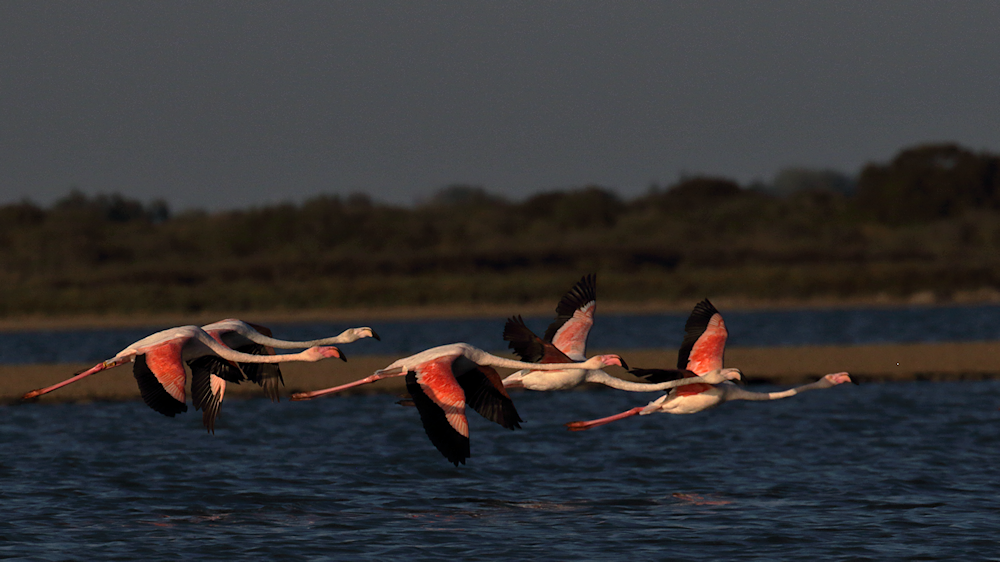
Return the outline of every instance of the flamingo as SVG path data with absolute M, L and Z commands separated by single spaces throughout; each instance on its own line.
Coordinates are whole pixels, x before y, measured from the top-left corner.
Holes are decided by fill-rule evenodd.
M 828 388 L 848 382 L 856 383 L 846 371 L 826 375 L 816 382 L 780 392 L 763 393 L 751 392 L 738 387 L 729 381 L 713 384 L 700 383 L 687 385 L 673 390 L 643 407 L 637 407 L 615 415 L 590 421 L 576 421 L 565 424 L 570 431 L 581 431 L 633 416 L 657 413 L 684 414 L 696 413 L 731 400 L 748 400 L 761 401 L 787 398 L 806 391 Z M 728 335 L 722 316 L 709 300 L 705 299 L 696 305 L 685 325 L 685 337 L 680 348 L 677 370 L 655 369 L 636 369 L 629 372 L 653 382 L 683 378 L 694 378 L 700 373 L 722 369 L 725 345 Z
M 587 369 L 595 369 L 610 365 L 624 366 L 624 362 L 619 355 L 599 355 L 580 363 L 542 365 L 507 359 L 493 355 L 465 343 L 456 343 L 436 347 L 399 360 L 365 378 L 329 389 L 293 394 L 291 400 L 307 400 L 390 377 L 405 376 L 407 388 L 420 415 L 423 426 L 433 445 L 451 462 L 456 466 L 471 456 L 468 422 L 465 413 L 466 404 L 487 419 L 509 429 L 519 428 L 520 418 L 494 367 L 553 370 L 577 366 Z
M 649 392 L 666 390 L 682 386 L 698 384 L 716 384 L 726 381 L 742 381 L 742 371 L 734 368 L 712 370 L 699 376 L 692 373 L 692 377 L 675 377 L 654 382 L 631 382 L 610 375 L 601 369 L 587 369 L 574 368 L 570 369 L 538 371 L 521 370 L 504 379 L 503 383 L 506 388 L 522 388 L 539 391 L 563 390 L 572 388 L 587 382 L 602 384 L 616 389 L 635 392 Z M 568 363 L 573 361 L 554 345 L 539 338 L 526 327 L 521 316 L 509 318 L 505 327 L 504 337 L 522 360 L 541 364 Z
M 208 355 L 190 361 L 193 373 L 196 369 L 206 371 L 209 375 L 192 378 L 192 401 L 197 409 L 203 410 L 203 423 L 208 431 L 214 432 L 214 421 L 218 417 L 228 381 L 238 384 L 245 379 L 257 383 L 272 401 L 279 401 L 279 386 L 284 384 L 278 363 L 240 363 L 236 365 Z M 287 349 L 297 349 L 334 344 L 350 343 L 366 337 L 381 338 L 369 327 L 349 328 L 337 336 L 307 341 L 291 341 L 274 339 L 269 328 L 235 319 L 226 319 L 201 327 L 213 338 L 236 351 L 254 355 L 275 355 L 274 348 Z
M 213 412 L 211 419 L 217 414 L 224 390 L 217 387 L 222 378 L 211 379 L 211 372 L 218 367 L 213 362 L 223 361 L 256 364 L 273 364 L 289 361 L 313 362 L 332 357 L 346 360 L 338 348 L 331 346 L 315 346 L 297 354 L 281 355 L 253 355 L 232 350 L 210 334 L 197 326 L 181 326 L 155 333 L 132 344 L 111 358 L 66 380 L 51 386 L 26 393 L 22 399 L 31 400 L 89 376 L 130 362 L 134 363 L 133 372 L 145 403 L 154 410 L 169 417 L 187 411 L 185 391 L 186 375 L 184 363 L 188 363 L 192 370 L 193 403 Z M 205 404 L 206 396 L 218 396 L 217 404 Z M 238 370 L 238 365 L 230 365 Z
M 503 336 L 513 351 L 524 361 L 546 364 L 551 363 L 569 363 L 573 361 L 584 361 L 588 334 L 593 325 L 596 308 L 596 276 L 590 273 L 582 278 L 560 300 L 556 309 L 557 317 L 546 330 L 544 339 L 538 337 L 525 324 L 520 316 L 511 317 L 506 322 Z M 711 375 L 711 380 L 678 378 L 657 384 L 631 382 L 614 377 L 599 369 L 589 370 L 576 368 L 561 370 L 521 370 L 510 375 L 502 381 L 506 388 L 522 388 L 538 391 L 564 390 L 573 388 L 587 382 L 603 384 L 616 389 L 636 392 L 665 390 L 685 385 L 701 383 L 716 383 L 726 380 L 739 380 L 743 375 L 736 369 L 720 369 Z
M 273 339 L 271 330 L 261 325 L 249 323 L 236 319 L 226 319 L 201 327 L 208 333 L 227 346 L 237 351 L 257 355 L 274 355 L 274 348 L 285 349 L 302 349 L 317 346 L 351 343 L 360 339 L 369 337 L 381 340 L 371 327 L 349 328 L 337 336 L 305 341 L 293 341 Z M 266 395 L 274 401 L 278 401 L 278 385 L 284 383 L 277 364 L 248 363 L 238 365 L 246 378 L 263 387 Z M 238 383 L 243 377 L 223 377 L 223 379 Z M 235 370 L 231 364 L 222 364 L 231 371 Z

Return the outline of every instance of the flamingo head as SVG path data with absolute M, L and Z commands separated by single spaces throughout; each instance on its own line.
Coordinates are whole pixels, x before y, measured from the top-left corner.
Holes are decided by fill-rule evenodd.
M 721 369 L 716 369 L 707 373 L 700 375 L 703 378 L 710 384 L 718 384 L 727 381 L 735 382 L 741 384 L 745 382 L 744 376 L 740 370 L 736 368 L 725 368 Z
M 334 346 L 316 346 L 306 350 L 303 354 L 313 361 L 318 361 L 329 358 L 338 358 L 346 362 L 346 357 L 340 349 Z
M 829 374 L 824 376 L 823 379 L 828 382 L 832 386 L 850 382 L 858 386 L 858 382 L 853 379 L 847 372 L 838 372 L 840 373 Z
M 372 338 L 381 341 L 380 337 L 371 327 L 360 327 L 358 328 L 349 328 L 342 333 L 340 337 L 349 340 L 348 343 L 365 338 Z
M 608 366 L 616 365 L 622 367 L 627 370 L 628 366 L 621 356 L 614 354 L 609 354 L 605 355 L 598 355 L 593 359 L 598 359 L 602 368 Z

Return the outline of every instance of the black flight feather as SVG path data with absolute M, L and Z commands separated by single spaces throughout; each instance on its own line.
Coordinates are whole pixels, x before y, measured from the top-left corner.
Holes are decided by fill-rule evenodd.
M 710 321 L 714 315 L 719 313 L 709 300 L 705 299 L 697 304 L 694 308 L 685 325 L 685 336 L 679 350 L 677 366 L 678 369 L 686 369 L 688 363 L 690 358 L 690 354 L 695 344 L 707 329 Z
M 428 397 L 416 379 L 416 373 L 410 370 L 405 378 L 407 388 L 419 413 L 425 431 L 434 446 L 451 462 L 456 466 L 460 463 L 465 464 L 465 460 L 470 456 L 470 442 L 468 437 L 461 434 L 448 422 L 442 409 Z
M 284 385 L 283 379 L 278 363 L 240 363 L 240 366 L 245 374 L 247 379 L 261 386 L 266 396 L 274 402 L 279 400 L 279 388 Z M 273 350 L 266 346 L 254 343 L 235 348 L 236 351 L 252 355 L 274 355 Z
M 187 405 L 176 399 L 167 392 L 148 366 L 144 355 L 136 355 L 133 366 L 133 374 L 137 382 L 143 400 L 152 409 L 164 415 L 171 417 L 187 411 Z
M 571 319 L 576 311 L 588 303 L 596 300 L 596 274 L 587 274 L 565 294 L 557 305 L 556 311 L 557 317 L 549 326 L 543 336 L 546 342 L 551 342 L 557 333 L 567 321 Z
M 536 363 L 541 361 L 545 354 L 545 343 L 526 326 L 521 316 L 519 315 L 508 319 L 505 325 L 503 335 L 504 341 L 509 341 L 509 347 L 515 354 L 519 356 L 521 361 Z
M 684 369 L 633 369 L 628 372 L 637 377 L 646 379 L 647 382 L 654 384 L 671 381 L 694 375 L 692 372 Z
M 218 359 L 213 357 L 207 356 L 187 362 L 192 371 L 192 380 L 191 385 L 192 401 L 196 409 L 203 411 L 202 419 L 206 430 L 214 434 L 214 423 L 220 412 L 222 399 L 212 393 L 211 380 L 213 373 L 213 364 L 202 359 Z
M 466 404 L 485 418 L 511 430 L 520 428 L 519 422 L 523 421 L 519 416 L 511 398 L 498 390 L 485 374 L 477 369 L 466 371 L 455 378 L 464 391 Z

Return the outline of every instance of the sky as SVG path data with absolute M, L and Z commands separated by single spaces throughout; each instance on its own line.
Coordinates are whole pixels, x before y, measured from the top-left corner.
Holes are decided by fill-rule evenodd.
M 902 147 L 949 140 L 973 149 L 1000 152 L 1000 2 L 733 2 L 425 2 L 182 2 L 39 2 L 31 0 L 0 2 L 0 204 L 27 199 L 46 205 L 75 189 L 89 194 L 116 193 L 144 201 L 163 198 L 174 208 L 232 209 L 287 201 L 300 203 L 320 194 L 364 192 L 381 201 L 402 204 L 423 200 L 445 185 L 471 184 L 516 200 L 543 190 L 600 185 L 630 197 L 697 173 L 766 182 L 784 167 L 829 168 L 854 175 L 866 162 L 890 160 Z

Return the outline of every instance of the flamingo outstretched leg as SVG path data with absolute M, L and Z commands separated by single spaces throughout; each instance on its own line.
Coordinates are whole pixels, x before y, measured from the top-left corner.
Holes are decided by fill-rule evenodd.
M 35 399 L 42 395 L 46 394 L 82 379 L 96 373 L 119 366 L 132 360 L 132 356 L 128 356 L 105 361 L 91 368 L 81 372 L 70 378 L 54 385 L 39 389 L 33 390 L 23 395 L 22 400 L 26 401 Z
M 573 431 L 581 431 L 616 421 L 622 419 L 640 414 L 646 407 L 636 407 L 626 411 L 612 416 L 588 421 L 576 421 L 565 424 L 568 430 Z
M 383 371 L 378 371 L 374 374 L 368 377 L 339 386 L 308 392 L 295 393 L 290 396 L 291 401 L 301 401 L 308 400 L 322 396 L 339 392 L 352 387 L 373 383 L 382 379 L 403 376 L 407 373 L 404 369 L 402 372 L 390 373 Z

